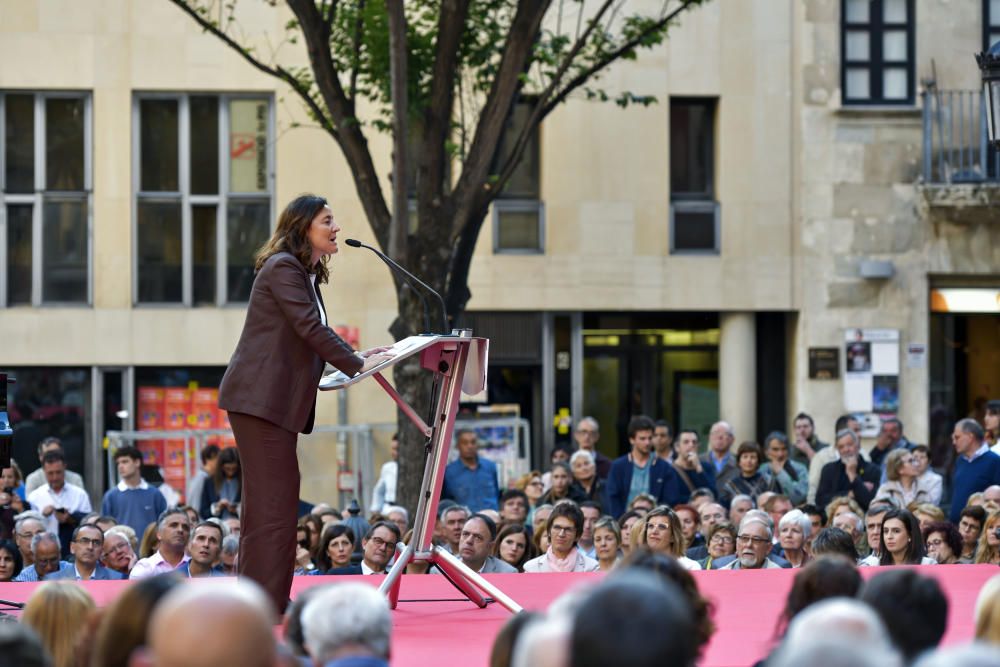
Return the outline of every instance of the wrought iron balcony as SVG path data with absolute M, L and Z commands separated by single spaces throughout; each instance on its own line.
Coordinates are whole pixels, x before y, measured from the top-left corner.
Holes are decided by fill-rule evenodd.
M 922 173 L 924 185 L 980 185 L 993 186 L 1000 185 L 1000 153 L 988 146 L 985 111 L 981 90 L 940 90 L 930 87 L 921 93 L 923 100 L 923 166 Z

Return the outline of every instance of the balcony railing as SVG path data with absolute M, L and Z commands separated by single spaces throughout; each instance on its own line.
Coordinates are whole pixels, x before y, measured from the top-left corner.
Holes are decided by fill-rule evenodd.
M 927 184 L 971 184 L 1000 183 L 1000 153 L 988 146 L 985 111 L 981 92 L 973 90 L 940 90 L 932 89 L 921 92 L 923 100 L 923 181 Z

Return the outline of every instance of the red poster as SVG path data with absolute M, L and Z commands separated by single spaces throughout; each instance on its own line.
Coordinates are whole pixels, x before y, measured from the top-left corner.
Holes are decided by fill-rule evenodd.
M 138 430 L 161 430 L 164 425 L 164 389 L 157 387 L 139 387 L 138 392 L 137 420 Z M 161 466 L 164 459 L 163 440 L 141 440 L 136 443 L 137 448 L 143 453 L 144 464 Z

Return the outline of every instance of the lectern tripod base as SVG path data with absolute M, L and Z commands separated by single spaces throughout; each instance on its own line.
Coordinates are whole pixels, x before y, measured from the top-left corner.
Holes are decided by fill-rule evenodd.
M 380 592 L 387 596 L 391 608 L 395 609 L 398 603 L 401 577 L 408 565 L 413 562 L 425 562 L 437 568 L 459 591 L 480 608 L 484 608 L 488 602 L 484 593 L 513 613 L 522 612 L 522 607 L 481 575 L 470 568 L 443 547 L 435 546 L 430 552 L 416 553 L 411 545 L 403 548 L 398 554 L 398 558 L 379 588 Z

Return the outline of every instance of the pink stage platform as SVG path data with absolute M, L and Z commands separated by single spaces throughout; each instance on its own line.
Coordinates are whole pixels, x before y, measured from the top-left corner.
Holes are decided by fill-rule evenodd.
M 393 667 L 437 665 L 486 666 L 494 635 L 510 614 L 496 603 L 480 610 L 467 601 L 458 601 L 460 594 L 441 576 L 423 575 L 403 577 L 399 608 L 394 612 Z M 770 651 L 775 624 L 796 571 L 790 570 L 694 572 L 702 593 L 714 602 L 717 630 L 701 664 L 712 667 L 746 667 Z M 923 566 L 921 573 L 938 578 L 948 596 L 950 604 L 949 624 L 944 644 L 968 641 L 973 636 L 973 613 L 976 596 L 986 580 L 1000 572 L 995 566 Z M 486 576 L 526 609 L 542 610 L 554 599 L 568 590 L 598 581 L 603 574 L 509 574 Z M 88 582 L 84 584 L 100 606 L 109 603 L 127 582 Z M 0 599 L 25 601 L 37 584 L 0 584 Z M 347 581 L 346 577 L 296 577 L 292 595 L 310 586 Z M 350 577 L 376 586 L 382 577 L 358 577 Z M 877 573 L 880 568 L 861 568 L 866 577 Z

